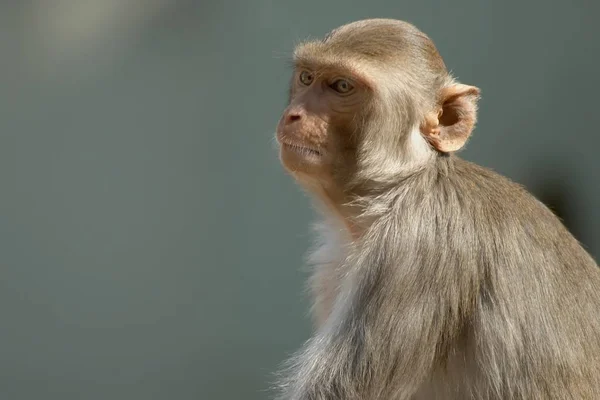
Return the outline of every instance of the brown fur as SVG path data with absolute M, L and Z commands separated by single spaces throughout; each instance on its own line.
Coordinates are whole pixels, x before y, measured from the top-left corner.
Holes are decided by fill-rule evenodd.
M 475 124 L 479 89 L 456 82 L 448 73 L 430 38 L 411 25 L 400 21 L 379 19 L 355 22 L 336 29 L 323 40 L 303 44 L 294 52 L 297 69 L 290 93 L 290 104 L 277 127 L 283 165 L 313 195 L 325 217 L 318 230 L 322 241 L 310 260 L 316 270 L 311 282 L 315 297 L 316 334 L 288 364 L 281 382 L 280 399 L 284 400 L 589 399 L 600 399 L 600 272 L 597 265 L 554 215 L 523 188 L 493 172 L 462 160 L 452 153 L 464 146 Z M 354 92 L 342 95 L 331 90 L 331 83 L 340 77 L 354 84 Z M 310 86 L 297 82 L 300 71 L 308 71 L 315 77 Z

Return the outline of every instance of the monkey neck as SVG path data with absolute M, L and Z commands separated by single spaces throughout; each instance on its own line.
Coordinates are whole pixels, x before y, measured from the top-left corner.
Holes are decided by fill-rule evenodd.
M 423 186 L 431 186 L 439 176 L 448 176 L 458 158 L 453 155 L 438 154 L 419 166 L 410 170 L 390 176 L 386 180 L 360 179 L 347 179 L 351 182 L 346 186 L 336 183 L 335 179 L 316 178 L 295 174 L 297 178 L 305 189 L 309 191 L 317 201 L 318 208 L 326 218 L 331 218 L 345 229 L 353 241 L 358 240 L 369 227 L 371 223 L 388 210 L 397 197 L 408 185 L 413 186 L 416 181 L 420 181 Z
M 357 218 L 360 214 L 359 210 L 350 203 L 351 199 L 347 192 L 338 185 L 334 184 L 331 179 L 326 179 L 322 176 L 317 178 L 296 171 L 292 174 L 304 189 L 308 191 L 316 201 L 317 209 L 328 219 L 332 219 L 336 225 L 341 225 L 351 238 L 355 240 L 361 236 L 363 229 L 357 221 Z
M 361 213 L 360 208 L 351 203 L 351 196 L 339 187 L 325 182 L 320 182 L 319 184 L 313 185 L 309 188 L 320 204 L 320 209 L 326 216 L 331 217 L 343 226 L 352 240 L 358 240 L 364 231 L 364 227 L 359 223 L 358 218 Z

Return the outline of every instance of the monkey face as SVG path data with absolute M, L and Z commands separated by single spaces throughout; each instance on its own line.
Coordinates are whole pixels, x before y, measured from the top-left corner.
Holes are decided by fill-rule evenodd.
M 343 155 L 348 155 L 355 146 L 352 142 L 353 138 L 352 132 L 356 130 L 354 124 L 366 98 L 366 94 L 358 80 L 337 71 L 317 71 L 300 67 L 295 72 L 290 93 L 290 102 L 279 121 L 276 137 L 280 146 L 280 159 L 285 168 L 292 173 L 298 173 L 314 178 L 324 178 L 342 161 Z

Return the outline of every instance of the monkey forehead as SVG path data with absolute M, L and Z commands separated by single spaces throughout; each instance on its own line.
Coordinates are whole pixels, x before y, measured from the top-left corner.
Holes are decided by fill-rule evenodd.
M 294 52 L 294 61 L 298 63 L 302 62 L 322 65 L 327 64 L 339 67 L 356 67 L 360 65 L 369 65 L 374 66 L 384 64 L 396 64 L 406 55 L 399 51 L 388 48 L 384 50 L 383 46 L 371 45 L 371 41 L 366 40 L 362 43 L 342 42 L 338 40 L 317 40 L 303 42 L 297 46 Z
M 431 39 L 413 25 L 403 21 L 388 19 L 369 19 L 349 23 L 333 30 L 324 39 L 304 42 L 297 46 L 294 53 L 294 59 L 298 65 L 299 62 L 318 64 L 322 67 L 328 65 L 334 67 L 341 67 L 357 72 L 377 72 L 395 70 L 410 71 L 424 67 L 442 74 L 446 69 L 443 61 Z

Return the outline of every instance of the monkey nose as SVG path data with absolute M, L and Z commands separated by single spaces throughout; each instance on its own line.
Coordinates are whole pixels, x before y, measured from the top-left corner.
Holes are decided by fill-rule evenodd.
M 286 116 L 285 120 L 286 124 L 290 124 L 298 121 L 301 120 L 302 116 L 301 113 L 297 112 L 289 112 Z

